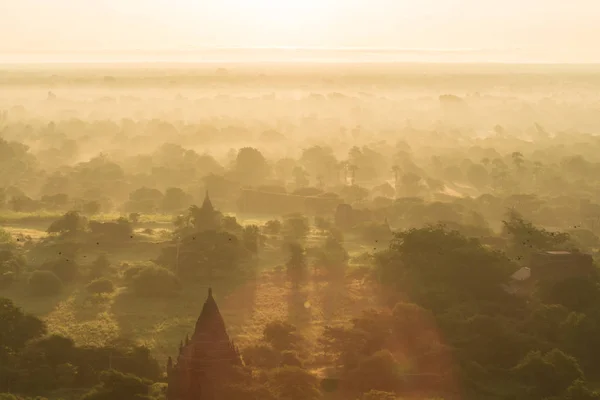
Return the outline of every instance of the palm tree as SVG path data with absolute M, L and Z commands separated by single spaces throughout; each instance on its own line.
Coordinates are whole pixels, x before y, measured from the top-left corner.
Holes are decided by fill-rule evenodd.
M 511 156 L 513 161 L 513 162 L 518 170 L 521 170 L 522 166 L 524 163 L 524 158 L 522 153 L 518 152 L 513 152 Z
M 358 169 L 357 165 L 351 164 L 347 168 L 350 173 L 350 185 L 353 186 L 355 185 L 355 180 L 356 172 Z
M 348 179 L 348 175 L 347 175 L 349 163 L 347 161 L 343 161 L 338 164 L 339 172 L 340 170 L 343 174 L 343 181 L 344 185 L 347 185 Z
M 394 186 L 396 193 L 396 197 L 398 194 L 399 188 L 399 184 L 400 174 L 401 170 L 399 166 L 395 165 L 392 167 L 392 171 L 394 175 Z

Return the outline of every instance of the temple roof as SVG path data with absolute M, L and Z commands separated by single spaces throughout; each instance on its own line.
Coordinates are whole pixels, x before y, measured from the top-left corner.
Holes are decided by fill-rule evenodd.
M 210 199 L 209 195 L 208 190 L 206 190 L 205 197 L 203 202 L 202 207 L 203 210 L 207 210 L 214 211 L 214 208 Z
M 212 294 L 212 288 L 208 288 L 208 296 L 203 306 L 202 311 L 196 323 L 195 330 L 192 339 L 207 335 L 214 339 L 230 340 L 226 331 L 225 323 L 214 298 Z

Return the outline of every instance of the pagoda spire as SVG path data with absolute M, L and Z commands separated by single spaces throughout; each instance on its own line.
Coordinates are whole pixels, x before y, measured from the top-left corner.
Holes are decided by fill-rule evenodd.
M 229 341 L 228 335 L 227 335 L 224 321 L 217 304 L 213 296 L 212 288 L 210 286 L 208 290 L 208 295 L 196 324 L 195 330 L 193 336 L 194 337 L 210 332 L 211 335 L 216 335 L 216 337 L 226 338 Z
M 213 211 L 214 211 L 214 207 L 213 207 L 211 199 L 210 200 L 208 189 L 207 189 L 205 193 L 205 197 L 202 205 L 202 209 Z

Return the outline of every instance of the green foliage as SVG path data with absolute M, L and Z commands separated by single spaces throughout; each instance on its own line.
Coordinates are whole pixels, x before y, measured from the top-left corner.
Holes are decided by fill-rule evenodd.
M 114 221 L 105 222 L 89 221 L 89 228 L 94 240 L 111 243 L 124 241 L 130 239 L 133 234 L 133 228 L 132 223 L 127 219 L 123 218 L 119 218 Z
M 264 233 L 270 235 L 278 235 L 282 232 L 283 224 L 278 220 L 270 220 L 265 223 L 265 224 L 263 228 Z
M 548 304 L 558 304 L 574 311 L 584 311 L 597 304 L 600 297 L 600 291 L 598 287 L 598 283 L 593 281 L 586 277 L 575 277 L 555 282 L 544 282 L 539 285 L 539 296 L 541 300 Z
M 59 277 L 55 273 L 51 271 L 34 271 L 31 275 L 29 279 L 29 291 L 32 295 L 37 296 L 53 296 L 59 294 L 62 290 L 63 284 Z
M 265 327 L 263 333 L 264 340 L 272 346 L 276 350 L 280 351 L 297 349 L 302 340 L 295 326 L 285 321 L 270 321 Z
M 5 352 L 13 353 L 22 349 L 28 341 L 40 337 L 46 333 L 46 326 L 41 320 L 31 315 L 26 314 L 10 300 L 5 298 L 0 298 L 0 363 L 6 354 Z
M 57 233 L 63 235 L 68 235 L 72 236 L 85 230 L 87 222 L 85 218 L 81 216 L 77 211 L 69 211 L 60 218 L 52 223 L 47 230 L 48 233 Z
M 250 253 L 236 235 L 222 231 L 208 230 L 188 235 L 174 245 L 163 250 L 157 261 L 161 265 L 167 266 L 176 271 L 178 276 L 187 279 L 204 279 L 210 276 L 227 278 L 242 277 L 244 272 L 242 269 L 244 261 L 248 261 Z
M 79 277 L 80 273 L 79 267 L 77 263 L 71 258 L 59 258 L 59 259 L 52 261 L 47 262 L 42 265 L 41 269 L 53 272 L 63 283 L 70 283 L 74 281 Z
M 127 283 L 136 295 L 144 297 L 168 297 L 175 296 L 181 289 L 181 285 L 179 280 L 172 272 L 165 268 L 157 266 L 146 266 L 131 271 L 128 275 Z
M 550 396 L 559 396 L 572 385 L 577 381 L 583 379 L 583 374 L 578 364 L 576 359 L 566 354 L 559 350 L 555 349 L 545 354 L 538 352 L 531 352 L 512 370 L 519 381 L 528 386 L 528 390 L 531 396 L 538 398 L 546 398 Z
M 5 245 L 14 244 L 12 236 L 9 232 L 4 229 L 0 228 L 0 245 L 4 246 Z
M 271 369 L 278 367 L 281 361 L 281 354 L 270 345 L 258 344 L 258 345 L 250 346 L 243 349 L 242 356 L 246 365 L 254 368 Z
M 15 282 L 22 272 L 25 266 L 25 258 L 19 254 L 17 249 L 14 245 L 2 250 L 0 246 L 0 289 L 9 287 Z
M 348 253 L 344 247 L 343 243 L 332 235 L 328 235 L 320 249 L 319 247 L 317 254 L 316 265 L 320 268 L 324 268 L 327 272 L 333 276 L 342 276 L 349 258 Z
M 242 240 L 244 245 L 250 252 L 254 254 L 258 253 L 260 247 L 262 247 L 264 243 L 264 237 L 261 235 L 259 227 L 255 225 L 248 225 L 243 228 L 242 235 Z
M 372 390 L 368 392 L 363 394 L 360 398 L 360 400 L 397 400 L 399 399 L 394 392 L 387 392 L 375 390 Z
M 100 294 L 111 293 L 115 291 L 114 285 L 112 281 L 106 278 L 99 278 L 89 283 L 86 287 L 87 291 L 92 294 Z
M 310 229 L 309 222 L 307 218 L 303 216 L 298 214 L 288 216 L 283 223 L 283 229 L 284 235 L 288 240 L 295 241 L 301 241 L 305 239 L 308 234 Z
M 286 350 L 281 353 L 281 366 L 285 367 L 286 366 L 294 367 L 303 368 L 303 363 L 297 352 L 295 351 Z
M 129 196 L 129 201 L 124 206 L 125 210 L 131 213 L 138 213 L 153 214 L 159 209 L 163 200 L 163 195 L 159 190 L 146 187 L 142 187 L 131 192 Z
M 102 207 L 101 203 L 97 201 L 93 200 L 95 201 L 89 201 L 84 203 L 81 208 L 82 213 L 86 215 L 93 215 L 97 214 L 101 211 Z
M 294 400 L 298 399 L 309 400 L 316 400 L 322 397 L 318 384 L 318 379 L 307 371 L 301 368 L 288 366 L 276 369 L 269 372 L 267 384 L 268 388 L 274 393 L 277 399 Z
M 149 395 L 151 382 L 131 374 L 124 374 L 113 370 L 102 372 L 100 378 L 101 384 L 93 389 L 83 397 L 83 400 L 117 400 L 152 399 Z
M 366 222 L 355 226 L 355 230 L 359 233 L 363 240 L 367 243 L 371 243 L 375 245 L 388 243 L 393 237 L 392 232 L 390 228 L 387 224 L 376 223 L 372 222 Z
M 287 248 L 289 252 L 289 258 L 286 264 L 288 277 L 292 282 L 293 287 L 297 287 L 302 284 L 305 280 L 308 272 L 307 267 L 305 250 L 301 244 L 294 242 L 287 244 Z
M 567 249 L 571 246 L 569 234 L 557 232 L 550 232 L 542 228 L 535 227 L 531 222 L 524 219 L 518 212 L 512 210 L 507 213 L 507 219 L 503 222 L 504 234 L 510 238 L 511 242 L 511 247 L 509 253 L 514 259 L 521 261 L 528 261 L 530 255 L 535 252 Z
M 247 147 L 240 149 L 235 160 L 234 167 L 234 173 L 237 179 L 241 182 L 252 185 L 255 184 L 259 184 L 267 178 L 270 173 L 270 168 L 265 158 L 260 151 L 254 148 Z
M 97 278 L 101 277 L 107 273 L 110 267 L 110 262 L 106 254 L 100 254 L 94 261 L 90 267 L 90 278 Z
M 482 246 L 478 240 L 467 238 L 455 231 L 449 231 L 441 226 L 436 226 L 396 233 L 389 250 L 378 255 L 377 267 L 380 281 L 385 285 L 410 290 L 415 299 L 429 307 L 437 309 L 445 307 L 459 299 L 466 300 L 499 299 L 505 295 L 501 287 L 516 270 L 516 266 L 501 253 Z
M 192 202 L 191 196 L 179 188 L 172 187 L 167 189 L 163 198 L 161 208 L 164 212 L 171 213 L 178 212 L 184 210 L 189 207 Z
M 600 391 L 590 389 L 583 380 L 577 380 L 570 386 L 562 397 L 566 400 L 596 400 L 600 399 Z

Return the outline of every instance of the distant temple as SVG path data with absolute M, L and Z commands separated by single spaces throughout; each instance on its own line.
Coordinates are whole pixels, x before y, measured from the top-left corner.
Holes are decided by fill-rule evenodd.
M 201 207 L 197 207 L 193 206 L 191 209 L 192 217 L 192 222 L 194 226 L 197 231 L 216 230 L 220 229 L 221 221 L 221 215 L 219 211 L 215 210 L 207 190 L 205 196 L 203 203 Z
M 234 368 L 243 364 L 238 350 L 228 336 L 224 321 L 212 294 L 212 289 L 208 289 L 208 296 L 196 324 L 194 333 L 191 338 L 186 337 L 185 342 L 181 342 L 178 356 L 175 362 L 169 357 L 167 367 L 168 381 L 167 400 L 213 400 L 222 398 L 219 393 L 224 383 L 230 382 Z

